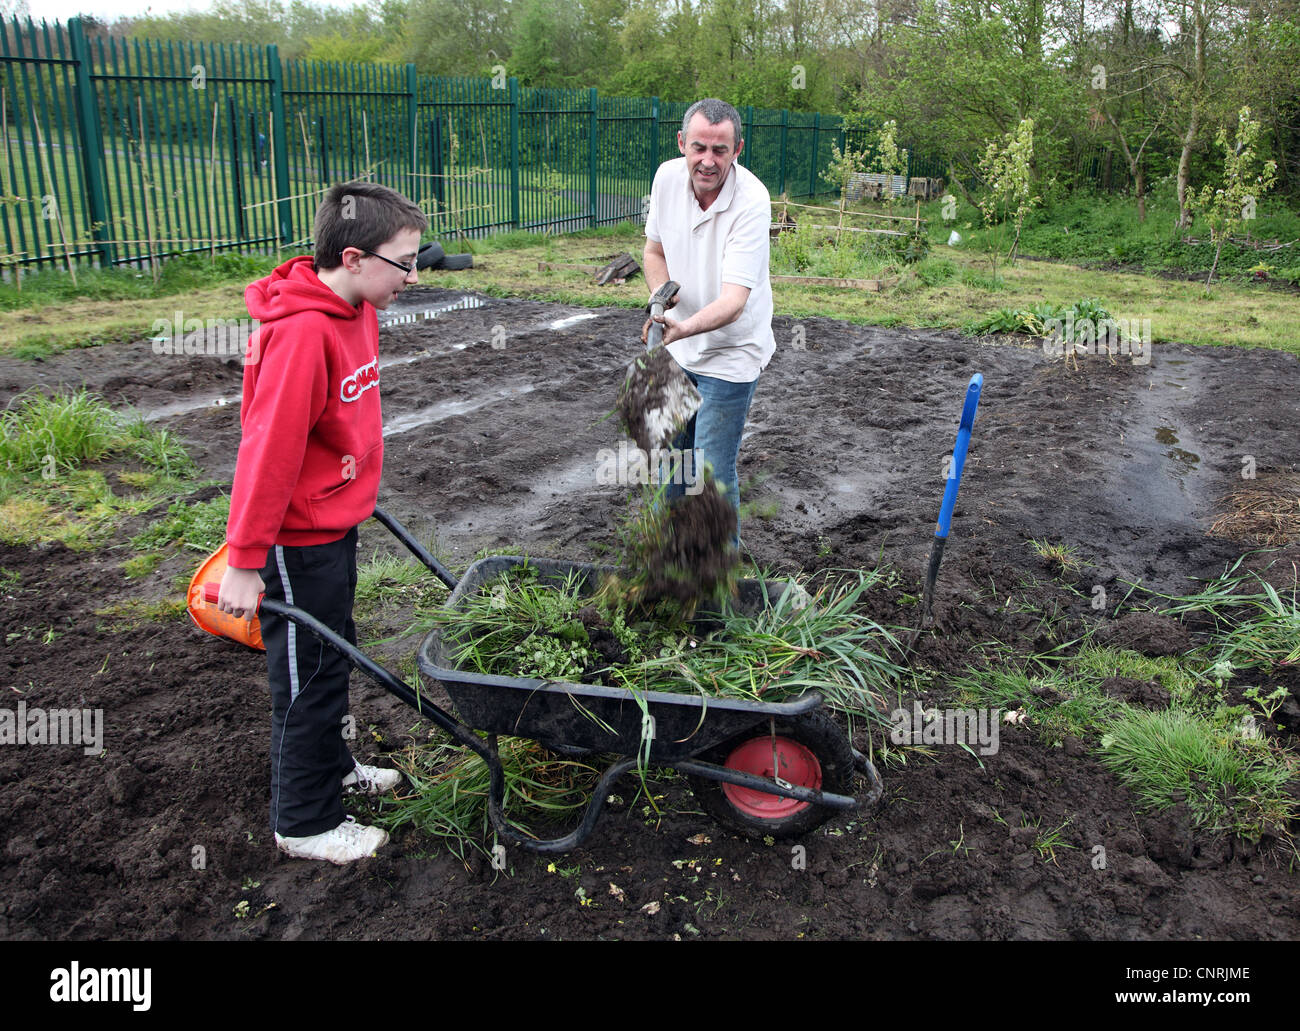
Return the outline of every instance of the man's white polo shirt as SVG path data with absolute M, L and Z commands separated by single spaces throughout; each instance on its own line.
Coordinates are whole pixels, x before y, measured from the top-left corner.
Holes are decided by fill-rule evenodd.
M 654 179 L 645 231 L 647 238 L 663 245 L 669 276 L 682 286 L 670 317 L 676 321 L 688 318 L 720 297 L 723 282 L 737 284 L 751 289 L 743 313 L 730 325 L 670 343 L 669 351 L 681 366 L 693 372 L 731 382 L 751 382 L 757 378 L 776 350 L 771 324 L 773 304 L 769 273 L 770 197 L 759 178 L 734 162 L 718 197 L 707 211 L 701 210 L 690 183 L 684 156 L 661 164 Z

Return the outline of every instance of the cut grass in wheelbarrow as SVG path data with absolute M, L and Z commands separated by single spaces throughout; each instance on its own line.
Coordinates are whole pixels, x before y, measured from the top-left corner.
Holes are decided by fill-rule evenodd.
M 880 722 L 883 694 L 894 686 L 902 670 L 886 656 L 898 644 L 893 634 L 860 612 L 862 596 L 879 585 L 881 573 L 848 572 L 822 583 L 812 595 L 802 589 L 774 592 L 755 609 L 705 613 L 689 620 L 667 603 L 648 614 L 639 613 L 602 589 L 592 594 L 588 579 L 578 572 L 550 581 L 526 561 L 505 571 L 456 607 L 435 614 L 457 669 L 478 673 L 580 683 L 599 683 L 636 692 L 653 691 L 776 702 L 818 690 L 833 708 Z
M 600 589 L 610 569 L 495 556 L 471 567 L 421 651 L 421 670 L 443 682 L 464 720 L 500 734 L 503 765 L 522 761 L 526 770 L 564 771 L 561 781 L 524 772 L 516 776 L 544 821 L 578 811 L 568 791 L 579 786 L 589 794 L 592 772 L 667 764 L 684 772 L 701 807 L 719 824 L 752 836 L 794 837 L 808 832 L 833 815 L 835 808 L 762 790 L 774 779 L 850 803 L 855 769 L 869 777 L 873 799 L 879 795 L 879 778 L 832 719 L 817 709 L 823 698 L 844 711 L 881 721 L 881 697 L 901 671 L 884 656 L 896 642 L 892 634 L 860 613 L 862 595 L 877 585 L 881 575 L 852 572 L 824 582 L 812 593 L 779 582 L 741 581 L 736 605 L 687 619 L 669 604 L 650 614 L 636 612 Z M 434 833 L 461 840 L 486 827 L 486 765 L 476 756 L 463 756 L 431 776 L 415 770 L 416 795 L 397 803 L 414 811 L 409 820 Z M 747 784 L 715 780 L 718 767 L 756 778 Z M 513 736 L 519 733 L 566 754 L 555 757 Z M 610 781 L 593 792 L 608 793 Z

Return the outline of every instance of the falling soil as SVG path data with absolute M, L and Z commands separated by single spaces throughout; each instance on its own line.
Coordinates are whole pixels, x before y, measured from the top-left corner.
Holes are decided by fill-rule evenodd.
M 707 471 L 700 478 L 701 491 L 675 500 L 662 515 L 647 517 L 650 529 L 646 537 L 638 540 L 623 573 L 623 581 L 634 585 L 635 602 L 640 606 L 650 608 L 662 601 L 671 602 L 688 615 L 694 612 L 699 603 L 718 600 L 729 594 L 740 556 L 732 541 L 738 527 L 736 512 Z
M 644 453 L 650 454 L 669 445 L 676 434 L 684 427 L 699 403 L 698 394 L 681 368 L 665 347 L 658 347 L 637 358 L 629 367 L 618 396 L 617 406 L 624 430 Z
M 875 753 L 886 791 L 878 807 L 845 812 L 799 843 L 807 852 L 728 834 L 701 812 L 681 775 L 652 769 L 645 786 L 626 776 L 588 842 L 563 858 L 508 849 L 506 870 L 450 856 L 437 841 L 404 829 L 376 857 L 344 868 L 289 859 L 276 851 L 267 827 L 269 714 L 264 657 L 201 632 L 184 617 L 122 619 L 127 604 L 172 601 L 202 556 L 176 548 L 149 579 L 127 578 L 128 540 L 159 513 L 129 518 L 113 543 L 91 551 L 0 544 L 2 704 L 103 710 L 103 754 L 37 744 L 0 748 L 0 938 L 878 939 L 1293 939 L 1300 935 L 1300 876 L 1276 838 L 1252 844 L 1196 829 L 1185 804 L 1151 815 L 1098 761 L 1099 740 L 1072 738 L 1053 748 L 1032 727 L 1004 726 L 996 755 L 943 746 L 886 763 L 879 734 L 855 724 L 852 743 Z M 877 621 L 911 623 L 963 393 L 973 371 L 986 383 L 935 599 L 935 625 L 913 653 L 927 687 L 914 700 L 938 706 L 993 639 L 1015 655 L 1059 646 L 1082 629 L 1108 625 L 1128 592 L 1192 593 L 1255 545 L 1205 535 L 1250 455 L 1263 475 L 1293 473 L 1300 448 L 1300 362 L 1284 352 L 1157 345 L 1150 367 L 1082 359 L 1077 373 L 1033 350 L 928 330 L 878 330 L 813 318 L 775 320 L 776 339 L 804 344 L 780 348 L 760 381 L 740 457 L 742 499 L 764 513 L 741 520 L 743 543 L 760 566 L 780 574 L 887 564 L 898 575 L 866 600 Z M 381 331 L 381 376 L 387 435 L 380 502 L 459 570 L 484 548 L 609 563 L 627 496 L 598 481 L 599 453 L 618 439 L 604 416 L 644 314 L 625 309 L 584 312 L 534 301 L 483 298 L 483 306 Z M 189 405 L 157 422 L 183 439 L 206 476 L 229 485 L 239 439 L 238 412 L 239 366 L 200 356 L 157 356 L 146 340 L 26 362 L 0 359 L 0 406 L 27 386 L 85 385 L 119 406 Z M 359 674 L 352 679 L 353 752 L 371 762 L 428 736 L 429 723 Z M 366 614 L 360 630 L 367 652 L 394 670 L 408 667 L 420 634 L 391 639 L 421 618 L 400 598 Z M 1159 654 L 1205 643 L 1202 628 L 1166 624 L 1117 630 L 1122 645 Z M 1086 564 L 1078 584 L 1061 583 L 1025 542 L 1046 537 L 1068 544 Z M 1297 677 L 1280 675 L 1282 740 L 1294 747 Z M 1248 558 L 1282 589 L 1300 548 Z M 397 550 L 379 525 L 361 527 L 361 560 Z M 1178 466 L 1153 435 L 1165 426 L 1201 461 Z M 1140 681 L 1110 685 L 1120 697 L 1159 699 Z M 1046 849 L 1034 828 L 1060 828 L 1059 845 Z M 428 305 L 457 297 L 429 290 Z M 423 688 L 449 706 L 436 683 Z

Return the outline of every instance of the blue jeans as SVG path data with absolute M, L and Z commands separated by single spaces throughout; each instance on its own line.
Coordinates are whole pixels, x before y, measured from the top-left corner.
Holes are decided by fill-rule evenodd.
M 728 500 L 739 514 L 739 491 L 737 469 L 737 459 L 746 418 L 758 381 L 735 383 L 686 371 L 686 375 L 695 384 L 702 398 L 702 406 L 671 445 L 681 451 L 696 450 L 694 475 L 702 475 L 703 464 L 708 463 L 712 468 L 714 478 L 725 490 Z M 670 501 L 687 493 L 685 484 L 670 482 L 666 494 Z

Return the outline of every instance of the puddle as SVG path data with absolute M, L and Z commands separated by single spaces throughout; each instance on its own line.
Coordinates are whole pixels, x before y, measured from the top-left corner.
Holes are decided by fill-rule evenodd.
M 381 329 L 399 325 L 415 323 L 433 319 L 446 312 L 472 309 L 484 307 L 486 303 L 477 297 L 465 295 L 455 301 L 429 307 L 404 310 L 400 299 L 379 315 L 378 324 Z
M 548 330 L 559 331 L 581 322 L 600 317 L 600 313 L 596 312 L 584 312 L 553 321 L 547 325 Z
M 527 383 L 513 386 L 504 387 L 490 393 L 472 398 L 439 402 L 425 408 L 393 418 L 386 423 L 383 432 L 385 438 L 481 409 L 497 402 L 526 395 L 536 389 L 536 385 Z
M 1155 429 L 1154 438 L 1159 444 L 1171 445 L 1164 453 L 1166 457 L 1171 459 L 1182 468 L 1184 472 L 1193 472 L 1199 464 L 1201 456 L 1174 445 L 1178 445 L 1179 439 L 1175 432 L 1169 427 L 1161 426 Z

